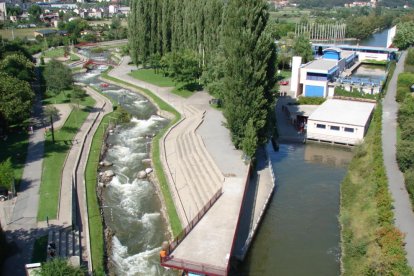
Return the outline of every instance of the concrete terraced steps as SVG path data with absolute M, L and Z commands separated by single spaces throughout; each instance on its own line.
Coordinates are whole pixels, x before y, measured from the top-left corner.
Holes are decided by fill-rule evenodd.
M 55 257 L 63 258 L 67 258 L 76 257 L 76 262 L 80 262 L 81 251 L 80 246 L 80 238 L 79 231 L 74 231 L 70 229 L 63 229 L 55 231 L 49 231 L 48 238 L 48 245 L 53 242 L 55 245 Z M 50 260 L 51 258 L 48 253 L 47 259 Z
M 175 139 L 174 144 L 177 157 L 177 172 L 181 175 L 181 180 L 185 183 L 177 183 L 181 186 L 188 190 L 190 196 L 186 197 L 185 207 L 188 219 L 192 219 L 205 205 L 213 196 L 222 185 L 224 181 L 224 177 L 208 152 L 201 138 L 196 131 L 203 121 L 205 112 L 191 105 L 186 105 L 184 108 L 185 119 L 182 121 L 177 129 L 177 134 L 173 135 Z

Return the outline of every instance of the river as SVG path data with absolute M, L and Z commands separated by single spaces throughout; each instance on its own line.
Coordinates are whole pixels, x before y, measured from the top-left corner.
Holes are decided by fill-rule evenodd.
M 277 189 L 250 250 L 240 269 L 242 275 L 321 275 L 340 275 L 340 244 L 340 232 L 338 219 L 339 209 L 340 184 L 346 173 L 348 164 L 353 156 L 349 148 L 321 144 L 309 143 L 307 144 L 281 144 L 278 152 L 273 152 L 269 154 L 277 179 Z
M 118 102 L 132 117 L 131 122 L 119 125 L 114 129 L 114 133 L 108 137 L 107 142 L 110 146 L 104 158 L 114 164 L 111 168 L 116 174 L 103 193 L 104 214 L 107 225 L 115 234 L 112 241 L 111 272 L 117 275 L 176 275 L 171 271 L 167 270 L 159 265 L 159 253 L 162 242 L 170 238 L 167 223 L 161 212 L 162 206 L 156 189 L 152 183 L 146 180 L 138 180 L 136 176 L 137 172 L 149 166 L 144 163 L 149 157 L 152 137 L 168 124 L 168 120 L 156 115 L 156 107 L 147 99 L 141 95 L 114 85 L 103 88 L 99 79 L 100 70 L 92 70 L 86 73 L 76 74 L 75 80 L 97 87 L 106 95 Z M 102 58 L 107 55 L 98 54 Z

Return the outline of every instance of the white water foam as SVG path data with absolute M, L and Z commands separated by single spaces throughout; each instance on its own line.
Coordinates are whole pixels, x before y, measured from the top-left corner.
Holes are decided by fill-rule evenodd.
M 145 196 L 146 192 L 150 189 L 150 183 L 146 181 L 136 179 L 131 183 L 122 183 L 119 176 L 114 176 L 109 185 L 114 189 L 116 194 L 118 195 L 120 200 L 119 205 L 122 209 L 130 215 L 136 218 L 140 216 L 141 212 L 141 208 L 139 200 L 137 200 L 137 195 Z
M 157 275 L 162 274 L 159 270 L 158 262 L 157 256 L 161 248 L 157 248 L 151 249 L 128 257 L 128 249 L 125 245 L 124 247 L 115 235 L 113 238 L 113 252 L 112 259 L 117 269 L 117 274 L 122 275 L 126 275 L 130 276 L 135 275 Z

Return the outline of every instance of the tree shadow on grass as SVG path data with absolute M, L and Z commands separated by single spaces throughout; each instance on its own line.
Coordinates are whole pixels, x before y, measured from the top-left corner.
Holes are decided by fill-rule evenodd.
M 201 91 L 203 90 L 203 86 L 201 84 L 197 83 L 187 83 L 189 84 L 185 84 L 180 87 L 178 87 L 178 90 L 186 90 L 192 92 Z

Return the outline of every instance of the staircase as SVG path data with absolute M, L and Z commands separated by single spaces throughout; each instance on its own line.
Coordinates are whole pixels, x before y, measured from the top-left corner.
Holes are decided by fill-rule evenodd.
M 49 231 L 48 238 L 48 249 L 50 244 L 55 244 L 55 252 L 54 257 L 62 258 L 66 259 L 69 258 L 74 262 L 80 264 L 81 251 L 80 246 L 80 238 L 79 231 L 69 228 L 65 228 L 65 229 Z M 48 250 L 47 259 L 48 261 L 53 258 L 49 253 L 49 248 Z

